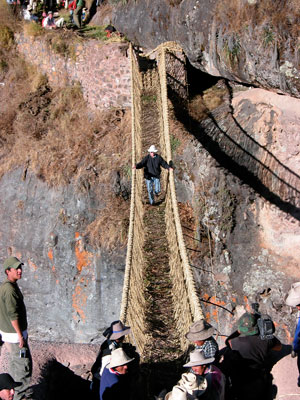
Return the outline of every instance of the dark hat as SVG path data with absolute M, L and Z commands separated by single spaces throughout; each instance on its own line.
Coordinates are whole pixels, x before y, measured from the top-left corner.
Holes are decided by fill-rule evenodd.
M 117 321 L 116 323 L 112 325 L 112 333 L 109 338 L 111 340 L 115 340 L 121 338 L 121 337 L 129 334 L 131 330 L 130 327 L 124 325 L 121 321 Z
M 17 258 L 12 256 L 12 257 L 7 258 L 4 262 L 3 266 L 5 272 L 8 268 L 12 268 L 16 269 L 20 266 L 25 265 Z
M 23 384 L 20 382 L 15 382 L 13 378 L 7 373 L 3 373 L 1 374 L 0 375 L 0 391 L 6 389 L 14 389 L 14 388 L 19 386 Z
M 249 336 L 254 335 L 259 333 L 258 325 L 257 324 L 257 320 L 254 314 L 246 313 L 244 313 L 240 318 L 238 321 L 238 329 L 242 337 L 243 336 Z

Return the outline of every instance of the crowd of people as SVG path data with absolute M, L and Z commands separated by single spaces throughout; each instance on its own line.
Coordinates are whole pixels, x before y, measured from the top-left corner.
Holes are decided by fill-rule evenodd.
M 9 5 L 17 15 L 19 11 L 24 20 L 39 23 L 46 29 L 51 29 L 62 28 L 67 23 L 72 25 L 76 28 L 80 28 L 89 23 L 96 11 L 96 7 L 102 4 L 103 0 L 71 0 L 73 1 L 65 0 L 6 0 Z M 69 12 L 69 18 L 59 16 L 59 10 L 63 9 L 67 9 Z
M 192 344 L 193 348 L 189 352 L 187 361 L 183 366 L 186 370 L 170 392 L 162 391 L 156 398 L 160 400 L 186 400 L 191 399 L 214 400 L 267 400 L 273 398 L 271 370 L 272 366 L 269 362 L 270 354 L 281 350 L 282 346 L 280 342 L 273 334 L 275 330 L 273 322 L 266 319 L 266 327 L 264 331 L 261 314 L 245 312 L 237 321 L 237 329 L 225 340 L 225 347 L 220 349 L 214 337 L 215 329 L 206 320 L 199 320 L 192 324 L 185 336 Z M 32 373 L 32 360 L 28 343 L 27 316 L 23 295 L 17 283 L 22 277 L 23 264 L 17 257 L 11 256 L 4 261 L 3 268 L 6 278 L 0 286 L 0 322 L 1 346 L 6 345 L 9 364 L 9 373 L 0 374 L 0 400 L 22 400 L 31 398 L 30 382 Z M 132 329 L 118 320 L 113 322 L 103 333 L 105 340 L 101 345 L 98 355 L 91 371 L 93 377 L 90 388 L 94 400 L 114 400 L 120 398 L 124 400 L 140 398 L 132 394 L 139 381 L 140 369 L 140 358 L 134 346 L 124 340 Z M 300 373 L 299 361 L 300 345 L 300 282 L 293 284 L 286 300 L 287 305 L 298 309 L 297 324 L 293 345 L 292 357 L 298 356 L 297 365 Z M 300 388 L 300 374 L 297 383 Z

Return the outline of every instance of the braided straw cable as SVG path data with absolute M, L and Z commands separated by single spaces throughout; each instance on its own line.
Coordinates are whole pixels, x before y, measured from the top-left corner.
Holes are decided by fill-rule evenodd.
M 194 320 L 203 319 L 204 317 L 198 296 L 192 270 L 189 263 L 184 240 L 182 230 L 178 209 L 173 171 L 170 171 L 169 182 L 171 197 L 173 211 L 178 243 L 186 282 L 192 310 L 193 318 Z M 163 46 L 160 50 L 159 62 L 161 63 L 161 77 L 160 75 L 161 83 L 162 109 L 164 132 L 165 137 L 166 153 L 168 162 L 172 159 L 169 129 L 168 106 L 167 83 L 166 60 L 165 54 L 167 49 Z M 181 302 L 181 299 L 177 300 Z

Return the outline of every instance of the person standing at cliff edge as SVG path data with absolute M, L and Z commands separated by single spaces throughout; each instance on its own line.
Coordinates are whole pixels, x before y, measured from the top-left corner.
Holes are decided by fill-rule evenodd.
M 26 395 L 30 395 L 28 390 L 32 373 L 32 361 L 29 347 L 28 346 L 27 319 L 26 308 L 23 299 L 23 295 L 17 283 L 18 280 L 22 278 L 22 269 L 23 263 L 15 257 L 9 257 L 4 262 L 3 266 L 7 279 L 0 285 L 0 332 L 3 342 L 5 342 L 8 351 L 9 361 L 9 373 L 15 380 L 22 383 L 20 386 L 15 389 L 15 400 L 20 400 L 26 398 Z
M 166 169 L 173 170 L 173 169 L 161 156 L 157 154 L 158 150 L 156 149 L 155 145 L 151 145 L 148 150 L 149 154 L 143 158 L 140 162 L 133 166 L 133 169 L 139 169 L 144 168 L 144 177 L 146 181 L 150 204 L 153 205 L 154 203 L 154 192 L 157 197 L 160 193 L 161 189 L 160 182 L 161 166 Z M 154 185 L 154 190 L 152 189 Z

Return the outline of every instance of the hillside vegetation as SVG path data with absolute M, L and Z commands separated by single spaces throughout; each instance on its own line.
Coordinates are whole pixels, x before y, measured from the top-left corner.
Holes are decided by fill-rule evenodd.
M 23 28 L 23 24 L 17 21 L 8 8 L 5 1 L 1 1 L 0 6 L 0 159 L 0 177 L 12 169 L 19 167 L 24 168 L 23 180 L 30 171 L 51 186 L 75 184 L 78 191 L 97 190 L 101 186 L 106 188 L 108 201 L 104 210 L 97 212 L 95 220 L 86 230 L 91 244 L 98 245 L 104 242 L 107 247 L 112 246 L 117 240 L 123 244 L 126 237 L 128 203 L 113 186 L 113 177 L 117 174 L 129 185 L 131 166 L 130 155 L 130 112 L 115 109 L 93 113 L 89 109 L 83 97 L 79 82 L 73 82 L 59 90 L 54 90 L 49 84 L 46 76 L 41 74 L 34 66 L 29 64 L 17 53 L 14 41 L 14 33 Z M 107 219 L 116 223 L 105 224 Z M 120 225 L 120 229 L 114 229 Z

